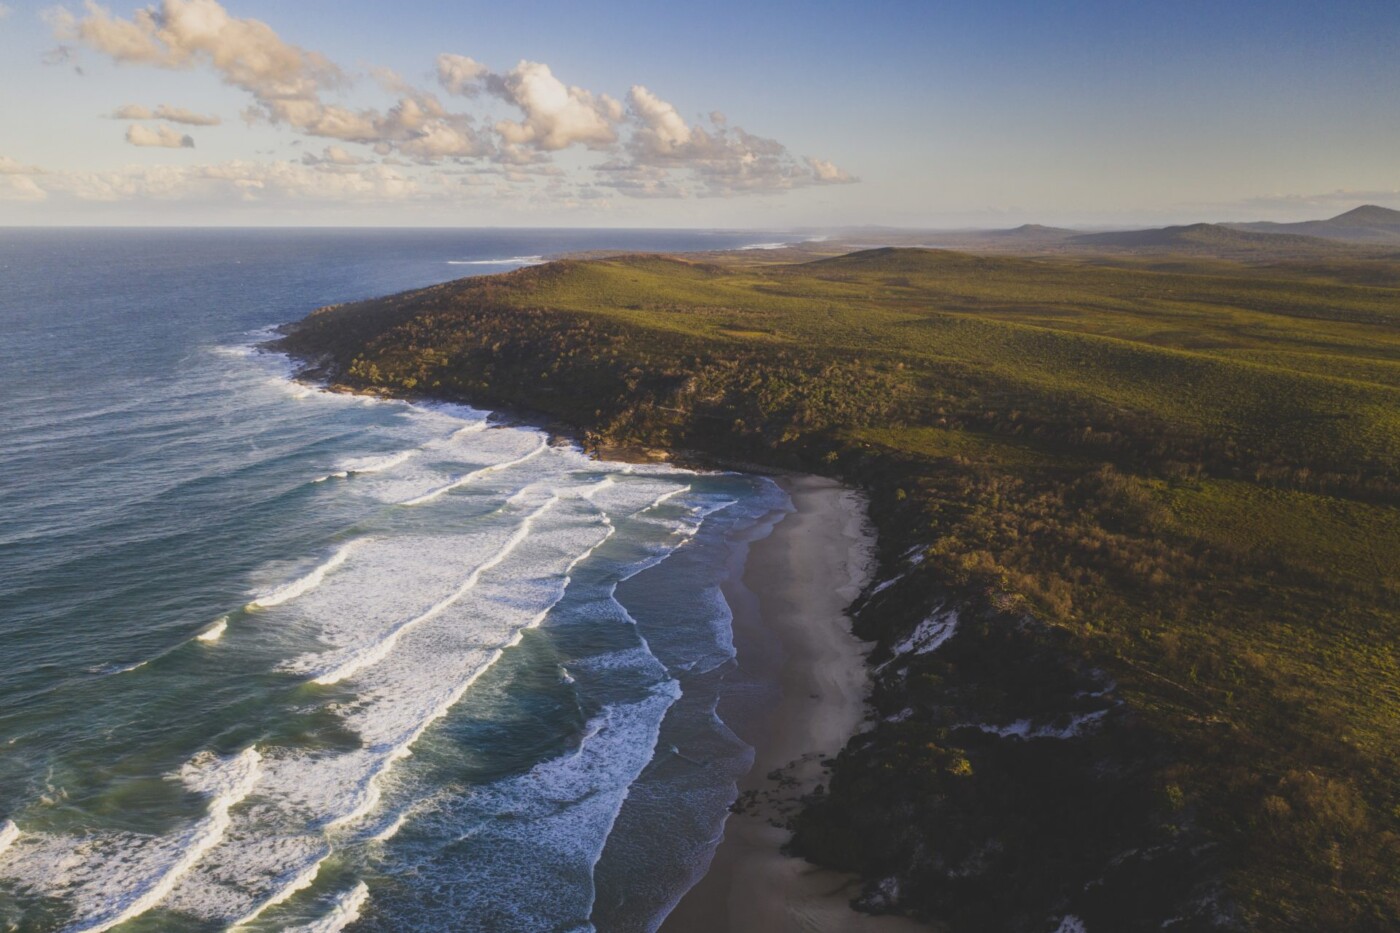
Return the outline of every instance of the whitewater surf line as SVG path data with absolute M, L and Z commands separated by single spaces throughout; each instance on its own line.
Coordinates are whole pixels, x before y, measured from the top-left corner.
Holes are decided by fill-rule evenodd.
M 524 519 L 504 545 L 490 558 L 476 567 L 456 590 L 434 604 L 426 611 L 399 624 L 384 635 L 378 642 L 358 650 L 336 667 L 313 678 L 312 682 L 319 685 L 331 685 L 382 659 L 390 653 L 403 634 L 415 627 L 434 618 L 456 603 L 475 587 L 483 574 L 501 563 L 529 536 L 534 520 L 547 511 L 560 500 L 554 495 Z
M 685 485 L 666 492 L 660 495 L 645 507 L 634 514 L 640 515 L 663 504 L 671 498 L 675 496 L 690 491 L 691 485 Z
M 548 448 L 547 439 L 541 439 L 538 446 L 530 452 L 517 459 L 487 466 L 468 473 L 449 483 L 402 503 L 407 506 L 416 506 L 432 501 L 453 490 L 468 484 L 481 476 L 524 463 L 545 452 Z
M 350 475 L 378 473 L 403 463 L 419 452 L 417 448 L 398 452 L 384 457 L 371 459 L 363 463 L 356 461 L 347 461 L 340 464 L 341 468 Z
M 4 853 L 19 836 L 19 831 L 17 826 L 13 820 L 5 820 L 0 826 L 0 856 L 3 856 Z
M 454 431 L 448 438 L 449 441 L 479 433 L 489 427 L 489 421 L 484 419 L 478 421 L 472 422 L 461 428 Z
M 505 643 L 491 650 L 476 669 L 453 690 L 380 759 L 378 767 L 369 772 L 359 785 L 352 799 L 359 800 L 348 811 L 327 821 L 323 827 L 333 829 L 354 821 L 373 811 L 380 799 L 379 780 L 399 760 L 411 754 L 411 747 L 433 723 L 447 714 L 462 698 L 474 683 L 503 657 L 506 651 L 519 644 L 527 630 L 536 628 L 563 599 L 570 580 L 566 573 L 561 582 L 558 595 L 528 622 L 516 629 Z M 567 565 L 570 570 L 592 553 L 613 530 L 609 522 L 606 535 Z M 559 501 L 556 495 L 549 504 Z
M 361 910 L 370 895 L 368 887 L 362 880 L 338 898 L 328 913 L 322 917 L 309 923 L 292 928 L 287 933 L 338 933 L 351 923 L 359 919 Z
M 411 754 L 411 747 L 432 724 L 447 714 L 461 699 L 480 676 L 487 670 L 504 654 L 504 649 L 513 646 L 509 644 L 491 652 L 484 663 L 461 683 L 398 743 L 379 759 L 378 766 L 366 775 L 351 798 L 357 801 L 350 809 L 324 823 L 324 828 L 330 830 L 354 821 L 373 811 L 382 795 L 378 786 L 379 779 L 399 760 Z
M 234 930 L 252 922 L 268 910 L 284 902 L 298 892 L 312 885 L 319 873 L 321 866 L 332 855 L 331 851 L 328 847 L 320 852 L 319 856 L 294 875 L 271 896 L 260 903 L 250 912 L 230 925 L 230 930 Z
M 330 558 L 310 571 L 306 575 L 248 603 L 245 608 L 251 610 L 268 608 L 283 604 L 313 589 L 320 584 L 328 573 L 343 564 L 355 547 L 363 542 L 363 538 L 348 542 L 333 553 Z
M 195 636 L 195 639 L 200 642 L 209 643 L 217 642 L 222 636 L 227 629 L 228 617 L 224 616 L 217 620 L 207 628 Z
M 367 837 L 367 841 L 380 843 L 385 842 L 394 837 L 407 821 L 408 813 L 405 811 L 398 814 L 381 828 Z
M 119 899 L 97 915 L 69 926 L 65 933 L 101 933 L 144 913 L 160 903 L 174 888 L 178 880 L 221 840 L 231 824 L 229 810 L 247 796 L 258 779 L 260 756 L 255 747 L 250 747 L 237 756 L 210 767 L 208 775 L 189 765 L 181 771 L 186 783 L 194 788 L 212 791 L 208 815 L 193 826 L 186 835 L 187 844 L 177 859 L 140 891 Z
M 449 260 L 445 262 L 449 265 L 478 266 L 523 265 L 537 265 L 545 262 L 543 256 L 536 255 L 532 256 L 519 256 L 502 259 L 480 260 Z

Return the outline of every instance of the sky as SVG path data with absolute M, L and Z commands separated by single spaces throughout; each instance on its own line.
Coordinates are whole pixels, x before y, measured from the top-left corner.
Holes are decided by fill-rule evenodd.
M 768 229 L 861 225 L 948 228 L 1036 223 L 1088 226 L 1324 217 L 1367 202 L 1400 208 L 1400 4 L 1394 0 L 1142 2 L 1094 0 L 640 2 L 283 0 L 177 0 L 49 3 L 0 0 L 0 224 L 734 227 Z

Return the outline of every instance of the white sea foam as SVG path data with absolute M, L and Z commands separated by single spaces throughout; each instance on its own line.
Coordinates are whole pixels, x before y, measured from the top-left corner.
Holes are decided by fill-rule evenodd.
M 290 928 L 287 933 L 338 933 L 351 923 L 359 919 L 361 910 L 369 897 L 368 885 L 361 881 L 338 898 L 328 913 L 322 917 L 309 923 Z
M 206 643 L 212 643 L 220 640 L 227 628 L 228 621 L 228 617 L 225 616 L 218 619 L 207 628 L 195 636 L 198 641 Z
M 230 809 L 245 799 L 259 778 L 259 752 L 250 747 L 238 755 L 223 760 L 209 754 L 198 756 L 182 768 L 179 776 L 190 789 L 208 796 L 207 814 L 181 832 L 162 838 L 129 833 L 95 834 L 80 839 L 52 836 L 33 839 L 33 845 L 17 847 L 20 857 L 9 860 L 4 871 L 30 890 L 61 891 L 74 907 L 78 918 L 65 929 L 70 933 L 100 933 L 136 917 L 161 904 L 183 878 L 211 850 L 217 846 L 232 823 Z
M 308 851 L 315 833 L 268 843 L 267 824 L 318 828 L 331 836 L 377 809 L 385 780 L 395 762 L 407 755 L 425 731 L 456 704 L 472 685 L 531 625 L 537 625 L 563 594 L 569 571 L 612 530 L 576 488 L 562 490 L 561 502 L 550 510 L 549 527 L 521 542 L 509 559 L 483 575 L 468 605 L 464 603 L 405 633 L 384 662 L 361 671 L 355 680 L 357 700 L 346 712 L 346 724 L 361 736 L 363 747 L 340 754 L 285 753 L 268 762 L 258 793 L 269 801 L 219 858 L 206 860 L 207 873 L 182 887 L 180 907 L 201 916 L 228 917 L 247 915 L 235 907 L 272 872 L 288 878 L 321 854 Z M 425 564 L 422 546 L 377 540 L 301 608 L 331 626 L 326 630 L 332 643 L 353 633 L 335 624 L 343 600 L 369 593 L 380 599 L 401 597 L 412 586 L 383 587 L 354 585 L 375 562 L 377 553 L 389 558 L 394 550 L 406 550 Z M 516 495 L 520 508 L 537 507 L 558 493 L 543 489 Z M 502 538 L 483 536 L 498 547 Z M 440 552 L 444 557 L 457 551 L 452 546 Z
M 361 703 L 346 719 L 366 744 L 367 764 L 362 780 L 345 782 L 329 826 L 347 825 L 373 811 L 378 803 L 382 778 L 393 764 L 405 756 L 427 728 L 447 713 L 507 649 L 518 643 L 525 630 L 538 625 L 564 594 L 570 570 L 612 531 L 604 522 L 574 514 L 571 521 L 556 521 L 545 534 L 527 536 L 514 550 L 510 568 L 481 576 L 469 606 L 461 605 L 456 613 L 442 613 L 404 637 L 393 654 L 394 663 L 367 668 L 358 682 Z M 470 634 L 462 632 L 462 614 L 470 611 Z
M 261 609 L 277 606 L 303 595 L 320 585 L 328 573 L 343 564 L 355 548 L 363 543 L 363 539 L 357 539 L 346 543 L 332 553 L 330 557 L 305 575 L 282 586 L 263 596 L 258 597 L 246 606 L 250 609 Z
M 532 256 L 520 256 L 501 259 L 475 260 L 450 260 L 446 263 L 452 265 L 475 266 L 524 265 L 538 265 L 546 261 L 543 256 L 536 255 Z
M 537 446 L 528 453 L 513 460 L 487 466 L 470 472 L 444 485 L 402 503 L 407 506 L 416 506 L 430 502 L 451 491 L 466 485 L 486 475 L 528 462 L 548 450 L 548 439 L 541 437 Z
M 3 823 L 0 823 L 0 856 L 3 856 L 5 852 L 19 836 L 19 830 L 14 821 L 6 819 Z
M 424 865 L 422 870 L 434 872 L 434 880 L 461 891 L 466 901 L 453 907 L 470 915 L 509 916 L 511 929 L 560 929 L 562 916 L 587 920 L 594 896 L 589 879 L 633 784 L 654 755 L 661 722 L 681 691 L 675 681 L 658 682 L 640 701 L 607 706 L 584 726 L 576 748 L 517 777 L 506 779 L 450 803 L 430 821 L 450 826 L 472 825 L 472 831 L 457 840 L 469 855 L 454 865 Z
M 259 916 L 261 925 L 280 919 L 267 913 L 307 888 L 336 848 L 394 835 L 416 806 L 396 765 L 529 629 L 542 623 L 564 596 L 573 572 L 625 521 L 638 517 L 648 563 L 662 559 L 706 517 L 733 500 L 709 495 L 678 503 L 674 497 L 691 490 L 664 468 L 637 470 L 593 462 L 574 448 L 550 448 L 539 432 L 508 428 L 486 432 L 484 420 L 415 412 L 409 434 L 443 430 L 362 485 L 387 489 L 417 482 L 419 499 L 426 482 L 488 460 L 451 483 L 475 476 L 480 495 L 446 498 L 418 512 L 391 510 L 383 528 L 347 543 L 308 573 L 254 600 L 250 609 L 296 602 L 293 623 L 268 633 L 303 651 L 298 669 L 341 686 L 311 701 L 336 714 L 361 743 L 355 748 L 262 747 L 253 795 L 245 788 L 224 806 L 210 802 L 210 824 L 156 838 L 117 833 L 97 841 L 75 837 L 31 847 L 27 833 L 13 844 L 0 874 L 8 873 L 18 851 L 51 853 L 34 864 L 62 865 L 63 889 L 36 880 L 33 886 L 73 902 L 92 923 L 123 915 L 80 906 L 120 902 L 146 911 L 151 904 L 225 926 Z M 592 727 L 579 752 L 557 767 L 578 770 L 586 761 L 592 787 L 559 799 L 575 814 L 583 862 L 595 861 L 631 780 L 650 757 L 661 718 L 676 686 L 665 680 L 655 696 L 634 708 L 618 708 Z M 545 779 L 538 787 L 516 786 L 543 806 L 560 783 Z M 636 661 L 661 679 L 666 672 L 643 647 Z M 227 616 L 194 637 L 211 643 L 225 632 Z M 532 460 L 531 465 L 502 477 L 500 470 Z M 605 564 L 611 576 L 636 566 Z M 311 895 L 300 896 L 296 910 L 302 918 Z M 100 903 L 76 891 L 101 892 Z M 349 923 L 361 904 L 355 903 L 341 925 Z
M 555 495 L 523 519 L 517 529 L 498 551 L 476 567 L 457 589 L 435 603 L 424 612 L 406 620 L 392 628 L 376 641 L 350 654 L 331 668 L 313 678 L 313 682 L 322 685 L 334 684 L 363 668 L 381 660 L 390 653 L 403 635 L 413 628 L 434 618 L 456 603 L 477 585 L 482 575 L 504 561 L 518 545 L 528 537 L 536 519 L 550 509 L 559 499 Z
M 416 448 L 400 451 L 389 455 L 376 457 L 355 458 L 344 461 L 338 465 L 344 474 L 354 475 L 359 474 L 374 474 L 390 469 L 406 461 L 420 451 Z
M 404 811 L 397 814 L 387 821 L 379 828 L 368 835 L 367 840 L 375 842 L 385 842 L 393 838 L 400 831 L 407 821 L 408 813 Z
M 646 511 L 660 506 L 673 497 L 689 491 L 692 487 L 689 484 L 677 487 L 662 493 L 652 500 L 643 511 Z
M 485 418 L 468 424 L 454 431 L 447 440 L 456 442 L 481 432 L 489 427 L 489 423 Z
M 327 848 L 320 857 L 303 866 L 300 870 L 278 879 L 278 883 L 271 895 L 258 903 L 247 913 L 231 924 L 232 929 L 251 923 L 264 913 L 287 900 L 300 891 L 309 887 L 314 883 L 325 860 L 331 853 Z
M 615 479 L 611 476 L 606 476 L 602 480 L 595 484 L 582 489 L 577 493 L 579 497 L 592 501 L 598 494 L 615 485 Z

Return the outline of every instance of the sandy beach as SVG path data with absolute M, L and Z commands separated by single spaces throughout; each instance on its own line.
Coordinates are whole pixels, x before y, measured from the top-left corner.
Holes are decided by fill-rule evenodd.
M 685 895 L 661 927 L 662 933 L 771 933 L 833 931 L 900 933 L 926 929 L 903 919 L 862 915 L 848 905 L 859 889 L 855 879 L 780 853 L 791 834 L 782 826 L 797 808 L 799 799 L 827 779 L 822 761 L 836 755 L 864 720 L 867 671 L 863 660 L 869 647 L 854 637 L 844 611 L 866 581 L 874 549 L 859 495 L 833 481 L 811 475 L 780 479 L 796 510 L 747 530 L 747 558 L 741 548 L 724 594 L 734 613 L 734 634 L 739 668 L 731 695 L 719 708 L 724 720 L 756 750 L 753 768 L 739 783 L 739 803 L 728 817 L 709 872 Z

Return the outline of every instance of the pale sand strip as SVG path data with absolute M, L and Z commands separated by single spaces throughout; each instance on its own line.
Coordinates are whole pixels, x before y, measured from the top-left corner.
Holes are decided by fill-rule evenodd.
M 732 574 L 724 593 L 733 611 L 740 684 L 778 683 L 781 692 L 757 703 L 737 698 L 719 708 L 727 723 L 755 749 L 755 765 L 739 785 L 741 799 L 757 801 L 730 815 L 709 870 L 663 923 L 661 933 L 772 933 L 838 931 L 865 933 L 911 933 L 928 929 L 904 919 L 857 914 L 848 905 L 859 889 L 853 878 L 780 854 L 790 832 L 769 823 L 790 813 L 797 798 L 825 779 L 819 761 L 837 753 L 864 720 L 868 675 L 864 660 L 868 647 L 853 636 L 844 611 L 868 578 L 873 546 L 859 496 L 832 480 L 806 476 L 781 479 L 797 510 L 774 525 L 757 525 L 751 545 L 741 572 Z M 780 788 L 766 776 L 778 769 L 797 783 Z

